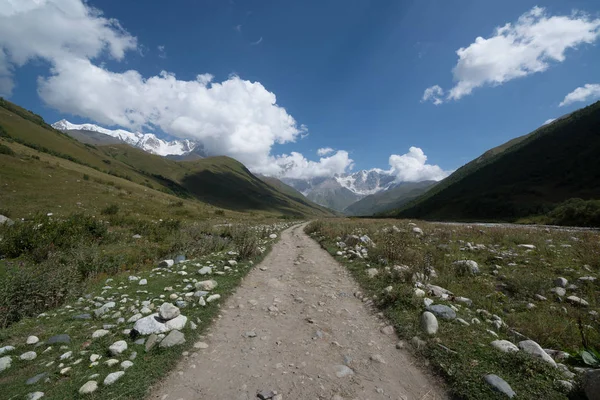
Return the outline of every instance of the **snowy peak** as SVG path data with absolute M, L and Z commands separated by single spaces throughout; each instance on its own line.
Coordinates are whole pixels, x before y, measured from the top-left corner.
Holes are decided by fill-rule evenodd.
M 181 140 L 167 141 L 159 138 L 155 135 L 151 133 L 132 132 L 120 129 L 112 130 L 108 129 L 92 124 L 74 124 L 64 119 L 52 124 L 54 128 L 65 132 L 72 131 L 87 131 L 101 133 L 118 139 L 126 143 L 150 153 L 163 156 L 172 155 L 184 155 L 193 151 L 199 144 L 189 140 Z
M 389 188 L 394 184 L 395 177 L 385 171 L 377 169 L 370 170 L 362 170 L 355 173 L 339 175 L 335 177 L 336 181 L 342 186 L 348 189 L 354 193 L 363 196 L 374 194 Z

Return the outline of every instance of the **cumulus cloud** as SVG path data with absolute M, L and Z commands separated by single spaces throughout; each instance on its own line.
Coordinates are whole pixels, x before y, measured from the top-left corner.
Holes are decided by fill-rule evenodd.
M 317 153 L 319 156 L 323 156 L 331 153 L 335 150 L 329 147 L 325 147 L 327 148 L 321 148 L 317 150 Z
M 547 120 L 543 123 L 543 125 L 547 125 L 555 121 L 557 119 L 553 118 L 551 118 Z
M 415 182 L 427 180 L 433 180 L 438 181 L 448 176 L 452 171 L 445 171 L 440 167 L 436 165 L 427 164 L 427 157 L 421 148 L 412 146 L 407 154 L 399 155 L 390 155 L 389 160 L 390 168 L 389 173 L 395 176 L 397 181 L 404 182 Z
M 593 100 L 600 98 L 600 84 L 586 84 L 585 86 L 576 88 L 575 90 L 570 93 L 566 95 L 564 99 L 559 105 L 561 107 L 577 102 L 585 102 Z
M 522 15 L 515 23 L 508 23 L 496 29 L 494 35 L 488 38 L 478 37 L 469 46 L 456 50 L 459 59 L 453 70 L 453 77 L 456 85 L 448 91 L 447 99 L 456 100 L 472 93 L 474 89 L 487 85 L 496 86 L 515 79 L 547 70 L 553 62 L 563 62 L 566 58 L 566 51 L 580 45 L 594 43 L 600 35 L 600 19 L 593 19 L 581 12 L 574 12 L 570 15 L 550 16 L 544 8 L 535 7 Z
M 166 49 L 164 45 L 159 45 L 158 47 L 157 45 L 158 55 L 159 57 L 165 59 L 167 57 L 166 53 Z
M 347 152 L 341 151 L 316 161 L 309 161 L 298 153 L 277 156 L 270 153 L 273 145 L 292 142 L 307 135 L 307 130 L 277 104 L 275 95 L 258 82 L 252 82 L 233 75 L 221 82 L 215 82 L 211 74 L 200 74 L 193 80 L 181 80 L 167 70 L 146 78 L 136 71 L 114 72 L 104 67 L 104 57 L 122 61 L 128 51 L 139 49 L 136 38 L 129 34 L 116 20 L 104 17 L 101 12 L 81 0 L 0 0 L 0 92 L 9 96 L 14 85 L 12 71 L 34 59 L 46 60 L 50 66 L 49 75 L 38 79 L 38 93 L 45 103 L 63 113 L 80 116 L 101 124 L 135 130 L 160 130 L 175 137 L 199 140 L 211 154 L 223 154 L 236 158 L 254 171 L 273 175 L 308 176 L 322 176 L 343 172 L 352 165 Z M 158 46 L 159 54 L 164 54 L 165 46 Z
M 423 102 L 431 100 L 433 104 L 438 105 L 443 103 L 442 96 L 443 98 L 444 93 L 443 89 L 438 85 L 435 85 L 425 89 L 421 102 Z

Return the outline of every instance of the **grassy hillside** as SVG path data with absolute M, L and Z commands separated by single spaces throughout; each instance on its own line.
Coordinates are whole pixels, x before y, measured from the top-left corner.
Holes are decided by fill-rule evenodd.
M 191 161 L 176 161 L 147 153 L 124 144 L 115 144 L 100 146 L 80 142 L 46 124 L 40 117 L 2 99 L 0 103 L 0 143 L 16 155 L 0 154 L 0 183 L 4 189 L 0 194 L 0 203 L 3 209 L 10 209 L 14 215 L 21 217 L 39 211 L 65 212 L 82 207 L 103 208 L 117 196 L 120 202 L 130 204 L 132 212 L 139 206 L 152 207 L 156 198 L 165 198 L 161 202 L 186 204 L 204 214 L 211 206 L 226 208 L 237 211 L 257 211 L 272 214 L 303 216 L 308 215 L 331 215 L 329 211 L 306 200 L 291 196 L 264 182 L 253 175 L 241 163 L 226 157 L 215 157 Z
M 398 208 L 421 195 L 431 188 L 437 182 L 433 181 L 425 181 L 421 182 L 404 182 L 388 190 L 368 196 L 352 204 L 344 210 L 344 214 L 352 216 L 368 216 Z
M 559 204 L 571 198 L 600 199 L 600 156 L 600 101 L 572 114 L 485 153 L 484 155 L 462 167 L 423 196 L 401 209 L 388 214 L 393 216 L 444 220 L 493 220 L 512 221 L 546 214 Z

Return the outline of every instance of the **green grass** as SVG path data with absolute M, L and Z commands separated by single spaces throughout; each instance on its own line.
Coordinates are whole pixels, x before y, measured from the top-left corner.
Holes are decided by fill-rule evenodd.
M 262 253 L 254 253 L 250 258 L 225 254 L 228 251 L 242 249 L 242 241 L 233 241 L 220 252 L 208 254 L 173 268 L 173 273 L 157 273 L 146 268 L 124 271 L 112 276 L 109 282 L 101 275 L 84 287 L 83 293 L 91 297 L 101 296 L 106 299 L 113 296 L 118 302 L 121 298 L 129 299 L 124 305 L 120 303 L 125 320 L 135 313 L 128 308 L 137 301 L 153 299 L 157 307 L 164 301 L 168 301 L 168 295 L 174 292 L 165 292 L 163 288 L 170 286 L 180 295 L 190 290 L 184 290 L 186 281 L 212 279 L 218 282 L 217 288 L 210 294 L 217 293 L 223 297 L 216 303 L 210 303 L 205 308 L 192 301 L 188 307 L 182 309 L 182 314 L 188 317 L 188 322 L 183 331 L 186 337 L 186 343 L 170 349 L 155 348 L 147 354 L 143 345 L 137 345 L 121 331 L 126 328 L 131 328 L 133 323 L 117 324 L 108 335 L 99 339 L 91 339 L 91 334 L 105 324 L 115 324 L 115 319 L 109 316 L 112 312 L 107 313 L 107 318 L 77 320 L 72 317 L 96 308 L 83 298 L 81 301 L 73 300 L 61 307 L 46 311 L 45 316 L 26 318 L 6 329 L 0 330 L 0 343 L 17 347 L 10 354 L 14 356 L 12 368 L 0 373 L 4 399 L 22 399 L 28 392 L 43 391 L 48 399 L 74 399 L 80 397 L 77 390 L 88 381 L 91 374 L 100 373 L 100 377 L 96 379 L 100 384 L 98 391 L 87 397 L 92 399 L 143 399 L 152 385 L 165 376 L 178 363 L 184 351 L 196 351 L 192 346 L 221 310 L 219 306 L 230 295 L 251 268 L 250 261 L 257 263 L 265 256 L 274 240 L 267 239 L 269 233 L 277 232 L 290 224 L 222 228 L 221 235 L 228 235 L 228 229 L 240 229 L 260 239 L 256 243 L 265 249 Z M 120 370 L 119 366 L 109 367 L 102 363 L 111 357 L 106 349 L 117 340 L 127 340 L 129 349 L 122 355 L 116 357 L 120 362 L 128 359 L 133 351 L 137 352 L 137 358 L 133 360 L 134 366 L 128 369 L 123 377 L 115 384 L 107 387 L 101 384 L 108 373 Z M 43 346 L 36 349 L 38 357 L 33 361 L 19 361 L 17 356 L 33 347 L 25 344 L 25 340 L 30 335 L 37 335 L 43 341 L 52 335 L 66 333 L 71 336 L 71 344 L 60 350 L 57 346 L 47 353 L 41 353 L 48 346 Z M 228 260 L 238 258 L 240 261 L 236 268 L 224 275 L 201 276 L 195 273 L 200 267 L 195 265 L 215 265 L 222 271 Z M 67 376 L 61 375 L 58 357 L 67 351 L 73 351 L 73 358 L 63 364 L 73 368 Z M 25 385 L 26 380 L 42 372 L 49 372 L 50 384 L 41 381 L 34 385 Z M 148 279 L 148 286 L 139 286 L 137 282 L 129 282 L 128 276 L 132 275 Z M 92 353 L 102 355 L 99 365 L 91 368 L 89 358 Z M 189 321 L 192 321 L 199 326 L 193 331 Z M 186 271 L 188 275 L 183 276 L 174 272 Z M 82 359 L 81 364 L 72 365 L 78 359 Z M 47 367 L 46 364 L 54 360 L 54 364 Z M 161 294 L 167 297 L 167 300 L 160 299 Z
M 418 223 L 425 233 L 423 237 L 413 234 L 406 220 L 324 220 L 311 223 L 306 229 L 326 249 L 348 268 L 367 294 L 394 324 L 400 337 L 408 341 L 416 335 L 427 340 L 427 348 L 416 351 L 419 356 L 430 361 L 431 366 L 446 379 L 453 395 L 462 399 L 501 399 L 483 381 L 483 375 L 493 373 L 505 379 L 521 398 L 566 399 L 568 395 L 556 381 L 566 379 L 555 369 L 521 354 L 504 354 L 489 346 L 495 337 L 486 330 L 493 330 L 502 338 L 516 343 L 521 340 L 512 333 L 511 329 L 536 341 L 543 347 L 574 353 L 583 349 L 582 333 L 578 327 L 581 319 L 586 342 L 597 349 L 600 345 L 600 319 L 590 311 L 600 312 L 600 282 L 578 282 L 580 276 L 598 276 L 600 271 L 600 234 L 593 232 L 548 231 L 530 228 L 491 228 Z M 435 304 L 452 305 L 458 309 L 457 316 L 469 322 L 477 317 L 482 323 L 465 326 L 457 322 L 439 320 L 440 328 L 435 338 L 427 339 L 419 327 L 420 314 L 425 310 L 423 299 L 414 296 L 413 273 L 426 273 L 433 267 L 438 275 L 429 281 L 473 301 L 472 308 L 451 300 L 446 301 L 433 297 Z M 367 234 L 377 245 L 369 249 L 368 259 L 350 259 L 345 255 L 337 256 L 336 241 L 353 234 L 358 235 Z M 561 275 L 579 287 L 566 292 L 582 297 L 589 302 L 589 307 L 582 308 L 571 305 L 550 292 L 554 280 Z M 479 263 L 480 275 L 463 274 L 452 262 L 469 258 Z M 508 326 L 497 329 L 486 321 L 479 308 L 498 315 Z M 404 264 L 411 269 L 403 274 L 386 273 L 386 268 Z M 366 271 L 371 266 L 381 271 L 375 278 L 369 278 Z M 468 244 L 486 246 L 479 250 L 466 250 Z M 518 244 L 534 244 L 535 250 L 527 250 Z M 548 301 L 536 300 L 535 294 L 546 296 Z M 533 303 L 536 307 L 528 310 L 527 303 Z M 390 294 L 383 290 L 392 285 Z M 401 232 L 392 230 L 394 224 Z

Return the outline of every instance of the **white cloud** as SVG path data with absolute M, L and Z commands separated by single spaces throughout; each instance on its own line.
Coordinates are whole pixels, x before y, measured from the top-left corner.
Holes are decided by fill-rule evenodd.
M 258 45 L 258 44 L 262 43 L 263 39 L 262 35 L 257 41 L 249 43 L 254 46 L 254 45 Z
M 472 93 L 474 89 L 488 85 L 500 85 L 511 80 L 547 70 L 553 62 L 563 62 L 566 57 L 565 52 L 580 45 L 594 43 L 600 35 L 600 19 L 592 19 L 582 12 L 574 12 L 570 15 L 550 16 L 544 8 L 535 7 L 522 15 L 515 23 L 508 23 L 496 29 L 494 35 L 488 38 L 478 37 L 467 47 L 456 50 L 459 60 L 453 70 L 453 77 L 456 84 L 448 93 L 447 99 L 457 100 Z
M 353 160 L 349 158 L 348 152 L 343 150 L 339 150 L 328 157 L 321 157 L 318 162 L 307 160 L 301 153 L 293 152 L 288 155 L 285 154 L 269 158 L 271 162 L 255 170 L 263 174 L 289 178 L 306 179 L 316 177 L 330 177 L 336 174 L 341 174 L 347 172 L 353 168 Z
M 388 158 L 391 169 L 387 172 L 396 176 L 396 180 L 402 182 L 415 182 L 427 180 L 433 180 L 438 181 L 448 176 L 452 171 L 445 171 L 437 165 L 427 164 L 427 158 L 422 149 L 414 146 L 410 148 L 408 153 L 401 155 L 392 155 Z
M 559 105 L 561 107 L 577 102 L 584 102 L 600 98 L 600 84 L 586 84 L 585 86 L 576 88 L 575 90 L 570 93 L 566 95 L 564 99 Z
M 543 125 L 547 125 L 555 121 L 557 119 L 553 118 L 551 118 L 547 120 L 543 123 Z
M 320 156 L 324 156 L 333 152 L 334 152 L 334 149 L 329 147 L 325 147 L 327 148 L 321 148 L 317 150 L 317 154 Z
M 166 52 L 165 46 L 163 45 L 159 45 L 158 47 L 157 45 L 158 55 L 159 57 L 165 59 L 167 57 Z
M 442 97 L 444 93 L 443 89 L 438 85 L 435 85 L 425 89 L 421 102 L 423 102 L 431 100 L 433 104 L 438 105 L 443 103 Z

